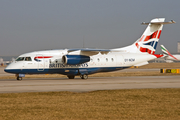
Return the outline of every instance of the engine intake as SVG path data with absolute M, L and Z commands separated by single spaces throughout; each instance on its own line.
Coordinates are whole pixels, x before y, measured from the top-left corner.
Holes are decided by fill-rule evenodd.
M 90 61 L 90 57 L 89 56 L 79 55 L 65 55 L 62 57 L 62 61 L 64 64 L 71 65 L 75 65 L 85 63 L 85 62 L 89 62 Z

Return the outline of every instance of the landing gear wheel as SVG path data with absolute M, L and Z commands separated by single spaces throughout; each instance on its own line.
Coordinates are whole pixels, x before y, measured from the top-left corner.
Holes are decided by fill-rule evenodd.
M 22 80 L 22 77 L 17 76 L 17 80 L 20 81 Z
M 83 79 L 83 77 L 84 76 L 80 75 L 80 78 Z
M 68 75 L 67 77 L 70 79 L 74 79 L 76 77 L 73 75 Z
M 81 79 L 88 79 L 88 75 L 84 74 L 85 75 L 80 75 Z

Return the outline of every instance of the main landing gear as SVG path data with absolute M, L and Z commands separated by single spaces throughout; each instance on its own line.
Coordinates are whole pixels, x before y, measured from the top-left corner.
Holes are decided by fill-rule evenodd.
M 68 75 L 67 77 L 70 79 L 74 79 L 76 77 L 73 75 Z
M 82 75 L 80 75 L 80 78 L 83 79 L 88 79 L 88 75 L 86 74 Z M 66 76 L 70 79 L 74 79 L 76 77 L 73 75 L 68 75 Z
M 80 75 L 80 78 L 83 79 L 88 79 L 88 75 L 86 74 L 82 75 Z

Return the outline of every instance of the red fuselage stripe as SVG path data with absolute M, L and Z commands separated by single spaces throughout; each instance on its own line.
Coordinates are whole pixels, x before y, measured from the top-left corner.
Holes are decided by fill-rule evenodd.
M 38 56 L 33 59 L 42 59 L 45 58 L 43 59 L 47 58 L 51 58 L 53 56 Z

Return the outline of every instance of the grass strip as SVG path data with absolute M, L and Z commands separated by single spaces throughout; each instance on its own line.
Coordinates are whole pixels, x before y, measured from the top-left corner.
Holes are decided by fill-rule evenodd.
M 180 119 L 180 89 L 132 89 L 130 90 L 117 90 L 97 91 L 84 93 L 62 92 L 49 92 L 27 93 L 12 93 L 0 94 L 0 119 L 7 120 L 30 120 L 34 119 L 39 120 L 47 120 L 51 119 L 53 120 L 57 119 L 64 120 L 83 120 L 87 119 L 105 120 L 115 119 L 128 120 L 136 119 L 138 120 L 143 119 L 150 120 L 154 119 L 163 120 L 175 120 Z

